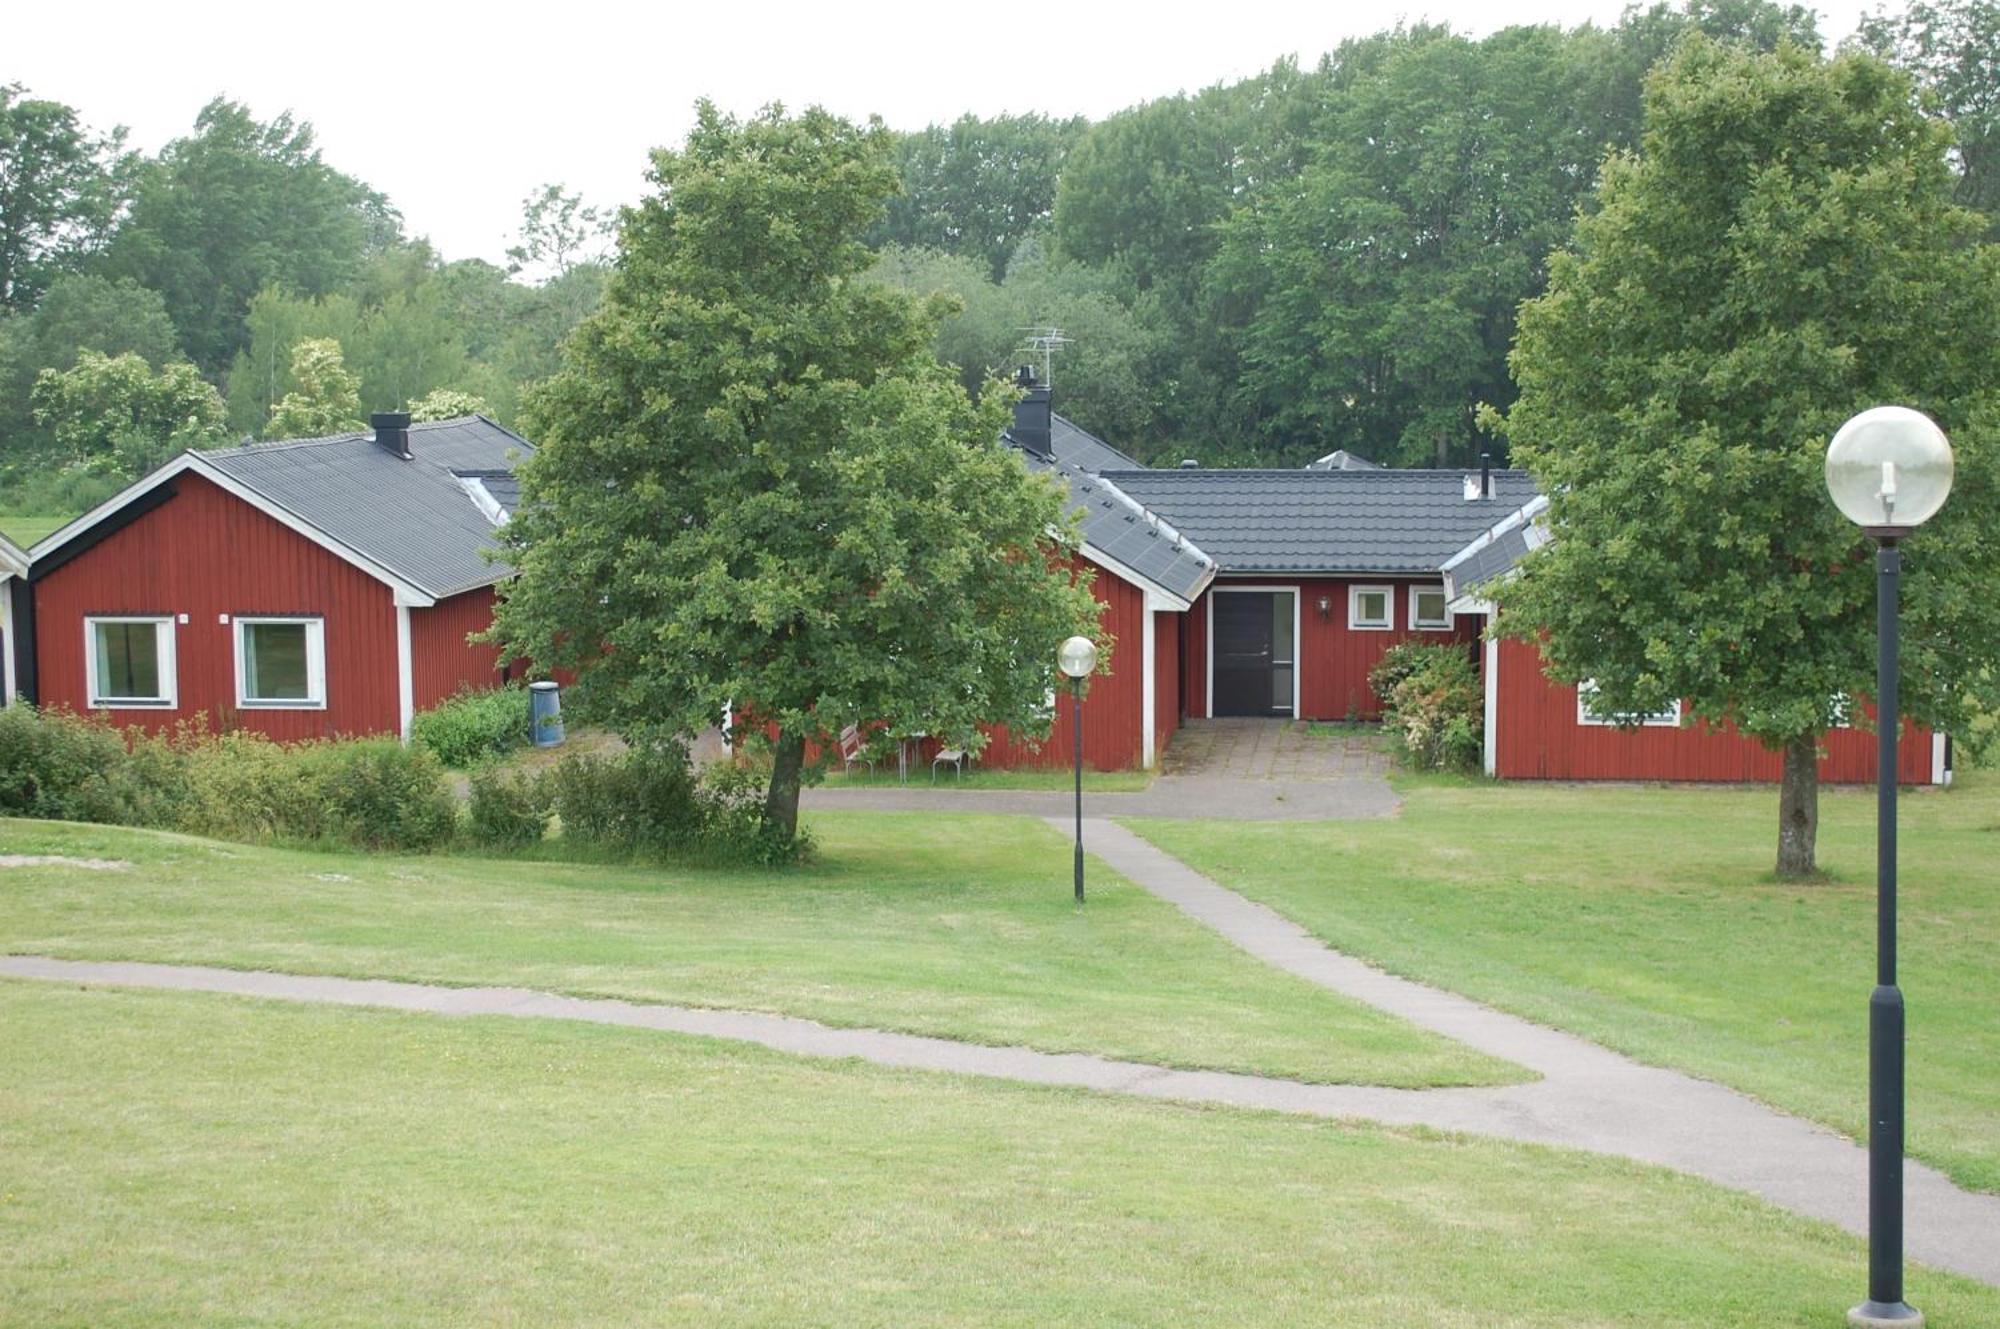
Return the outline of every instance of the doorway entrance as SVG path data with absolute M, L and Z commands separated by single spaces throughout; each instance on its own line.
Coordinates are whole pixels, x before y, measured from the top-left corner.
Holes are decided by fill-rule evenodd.
M 1292 717 L 1296 708 L 1297 591 L 1289 588 L 1215 588 L 1210 592 L 1212 716 Z

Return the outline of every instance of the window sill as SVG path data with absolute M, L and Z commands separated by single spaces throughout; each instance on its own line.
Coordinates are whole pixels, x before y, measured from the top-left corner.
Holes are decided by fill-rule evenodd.
M 177 702 L 172 699 L 100 699 L 94 698 L 89 701 L 87 709 L 98 710 L 170 710 L 177 709 Z
M 324 701 L 259 701 L 239 699 L 236 706 L 241 710 L 270 711 L 322 711 L 328 709 Z

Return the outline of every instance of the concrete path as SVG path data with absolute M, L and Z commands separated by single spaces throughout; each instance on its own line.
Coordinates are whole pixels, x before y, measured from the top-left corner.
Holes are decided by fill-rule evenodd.
M 1545 1077 L 1533 1084 L 1485 1089 L 1371 1092 L 1377 1096 L 1360 1114 L 1389 1122 L 1417 1124 L 1578 1148 L 1661 1164 L 1763 1197 L 1783 1207 L 1866 1234 L 1866 1149 L 1826 1128 L 1791 1116 L 1728 1088 L 1678 1072 L 1647 1066 L 1580 1038 L 1491 1009 L 1456 994 L 1398 978 L 1331 949 L 1294 922 L 1215 883 L 1119 825 L 1086 820 L 1085 846 L 1105 863 L 1268 964 L 1501 1058 L 1526 1066 Z M 1966 1192 L 1930 1167 L 1910 1160 L 1906 1165 L 1906 1245 L 1910 1257 L 2000 1286 L 2000 1196 Z
M 1500 1088 L 1418 1090 L 1304 1083 L 1242 1074 L 1177 1070 L 1083 1054 L 1058 1054 L 872 1030 L 831 1027 L 805 1019 L 749 1012 L 578 998 L 512 987 L 464 988 L 147 963 L 74 961 L 31 956 L 0 956 L 0 978 L 215 993 L 289 1001 L 384 1008 L 440 1015 L 574 1020 L 752 1043 L 785 1053 L 1174 1100 L 1437 1128 L 1615 1153 L 1679 1168 L 1862 1233 L 1864 1153 L 1844 1139 L 1705 1082 L 1641 1066 L 1584 1042 L 1381 973 L 1323 948 L 1285 922 L 1168 860 L 1193 882 L 1150 871 L 1155 889 L 1271 963 L 1543 1072 L 1540 1083 Z M 1909 1254 L 1929 1264 L 2000 1285 L 2000 1197 L 1965 1194 L 1927 1167 L 1909 1164 Z M 1086 829 L 1128 875 L 1139 876 L 1137 837 L 1100 823 Z M 1219 892 L 1252 913 L 1241 914 L 1208 892 Z
M 1188 721 L 1174 736 L 1165 756 L 1162 774 L 1144 792 L 1083 794 L 1087 817 L 1265 820 L 1348 820 L 1392 816 L 1401 805 L 1386 778 L 1390 763 L 1379 736 L 1315 733 L 1307 724 L 1267 719 Z M 1074 794 L 1066 791 L 992 790 L 975 784 L 959 788 L 948 773 L 933 783 L 920 772 L 909 785 L 834 786 L 809 789 L 802 796 L 802 807 L 884 810 L 977 811 L 1056 817 L 1071 812 Z

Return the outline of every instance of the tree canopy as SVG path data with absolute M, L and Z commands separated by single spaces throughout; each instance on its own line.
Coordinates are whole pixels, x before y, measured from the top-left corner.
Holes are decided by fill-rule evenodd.
M 1786 755 L 1779 870 L 1812 870 L 1817 742 L 1874 683 L 1874 584 L 1869 542 L 1827 500 L 1821 470 L 1829 436 L 1855 411 L 1884 402 L 1908 403 L 1936 417 L 1957 445 L 1958 483 L 1944 512 L 1907 542 L 1902 645 L 1905 711 L 1924 723 L 1962 733 L 1972 707 L 1996 702 L 1994 677 L 1965 663 L 2000 657 L 2000 608 L 1989 591 L 2000 555 L 2000 331 L 2000 251 L 1975 243 L 1985 220 L 1953 204 L 1945 128 L 1916 114 L 1905 78 L 1874 58 L 1852 54 L 1830 62 L 1787 43 L 1767 56 L 1694 37 L 1648 83 L 1642 150 L 1613 157 L 1568 249 L 1552 259 L 1548 293 L 1525 304 L 1512 365 L 1521 389 L 1504 431 L 1549 496 L 1552 542 L 1530 556 L 1521 579 L 1501 588 L 1501 628 L 1535 637 L 1557 679 L 1593 682 L 1600 711 L 1646 714 L 1682 698 L 1696 717 L 1735 728 Z
M 930 351 L 944 308 L 859 276 L 872 260 L 860 240 L 896 187 L 890 137 L 878 124 L 860 128 L 818 110 L 734 119 L 703 103 L 684 148 L 654 153 L 649 196 L 626 214 L 606 303 L 571 339 L 563 368 L 532 396 L 527 415 L 540 450 L 523 468 L 523 506 L 504 532 L 519 577 L 503 589 L 495 632 L 509 651 L 576 670 L 582 702 L 634 738 L 687 737 L 714 724 L 726 705 L 778 734 L 765 818 L 779 839 L 793 838 L 806 742 L 858 723 L 927 731 L 977 746 L 982 721 L 1046 734 L 1055 643 L 1095 623 L 1096 603 L 1062 563 L 1063 499 L 999 441 L 1008 399 L 993 392 L 977 405 Z

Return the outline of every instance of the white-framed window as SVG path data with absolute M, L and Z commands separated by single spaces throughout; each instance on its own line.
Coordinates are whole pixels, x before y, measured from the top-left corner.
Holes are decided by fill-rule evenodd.
M 252 709 L 322 709 L 326 706 L 324 620 L 315 617 L 235 616 L 234 620 L 237 706 Z
M 147 708 L 172 709 L 178 704 L 174 617 L 165 615 L 108 615 L 85 617 L 84 624 L 89 707 L 106 709 Z
M 1647 713 L 1602 714 L 1592 707 L 1592 699 L 1597 690 L 1594 681 L 1586 680 L 1577 687 L 1578 724 L 1585 726 L 1616 726 L 1679 727 L 1682 717 L 1681 701 L 1677 699 L 1661 710 Z
M 1393 588 L 1385 585 L 1352 585 L 1349 589 L 1349 628 L 1356 630 L 1376 630 L 1387 631 L 1393 629 Z
M 1444 589 L 1441 585 L 1412 585 L 1409 589 L 1409 621 L 1412 629 L 1428 631 L 1449 631 L 1452 627 L 1452 617 Z

